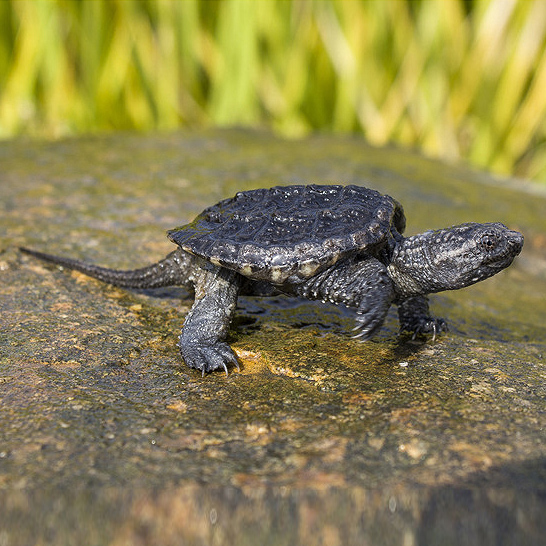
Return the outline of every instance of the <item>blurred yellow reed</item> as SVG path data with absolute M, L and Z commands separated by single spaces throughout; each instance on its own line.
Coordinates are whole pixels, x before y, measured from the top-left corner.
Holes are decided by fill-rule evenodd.
M 182 0 L 4 0 L 0 2 L 0 138 L 23 134 L 51 137 L 91 131 L 131 129 L 136 130 L 168 130 L 183 126 L 218 125 L 268 126 L 288 137 L 298 137 L 313 131 L 362 132 L 372 144 L 400 143 L 446 159 L 462 159 L 497 172 L 546 181 L 546 1 L 540 0 Z

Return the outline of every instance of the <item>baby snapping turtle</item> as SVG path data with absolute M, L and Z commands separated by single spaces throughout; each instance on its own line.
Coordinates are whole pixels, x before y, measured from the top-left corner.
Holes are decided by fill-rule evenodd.
M 110 269 L 26 249 L 22 250 L 44 260 L 79 271 L 116 286 L 139 289 L 179 285 L 195 290 L 195 303 L 186 318 L 179 340 L 179 347 L 186 364 L 205 373 L 219 368 L 227 371 L 227 364 L 238 366 L 236 356 L 225 341 L 239 295 L 269 296 L 280 293 L 344 305 L 356 309 L 357 337 L 369 340 L 382 326 L 391 304 L 397 304 L 401 330 L 432 335 L 447 329 L 444 320 L 430 316 L 426 294 L 465 287 L 489 277 L 509 266 L 522 249 L 523 236 L 499 223 L 469 223 L 404 238 L 405 218 L 402 206 L 394 199 L 364 187 L 331 185 L 295 185 L 241 192 L 208 208 L 189 224 L 169 231 L 167 236 L 179 247 L 159 262 L 140 269 L 126 271 Z

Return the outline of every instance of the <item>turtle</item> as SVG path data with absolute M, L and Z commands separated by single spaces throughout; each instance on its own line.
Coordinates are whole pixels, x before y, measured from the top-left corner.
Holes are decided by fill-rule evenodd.
M 402 205 L 392 197 L 359 185 L 289 185 L 243 191 L 206 209 L 188 224 L 168 231 L 168 237 L 178 247 L 158 263 L 134 270 L 117 270 L 24 248 L 20 250 L 36 257 L 83 273 L 119 287 L 142 289 L 179 285 L 194 291 L 195 301 L 185 320 L 178 344 L 184 363 L 204 374 L 219 369 L 228 373 L 228 364 L 239 368 L 237 358 L 226 340 L 239 295 L 258 296 L 286 295 L 343 305 L 356 311 L 355 337 L 367 341 L 380 329 L 392 304 L 397 306 L 401 332 L 434 336 L 447 330 L 446 320 L 431 316 L 427 294 L 462 288 L 490 277 L 509 266 L 522 249 L 524 236 L 500 223 L 468 223 L 404 237 L 406 219 Z

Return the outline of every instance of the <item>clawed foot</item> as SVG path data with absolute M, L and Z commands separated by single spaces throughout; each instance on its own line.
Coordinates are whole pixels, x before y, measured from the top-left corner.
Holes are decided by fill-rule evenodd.
M 383 278 L 388 275 L 382 265 L 372 278 L 376 285 L 383 289 L 364 292 L 356 313 L 356 325 L 353 330 L 358 332 L 354 337 L 364 341 L 369 339 L 375 335 L 381 328 L 385 320 L 388 311 L 391 305 L 393 297 L 392 284 L 390 279 Z M 373 262 L 370 266 L 374 266 Z
M 179 344 L 180 351 L 185 362 L 188 366 L 202 371 L 202 376 L 206 373 L 219 369 L 223 369 L 228 376 L 228 364 L 233 364 L 239 371 L 239 364 L 236 356 L 227 343 L 217 341 L 211 344 L 199 344 L 195 342 L 183 343 L 182 340 Z
M 385 316 L 381 315 L 378 316 L 370 313 L 362 314 L 361 312 L 357 312 L 356 325 L 352 330 L 358 332 L 352 337 L 365 341 L 373 337 L 383 324 Z
M 427 317 L 424 317 L 413 320 L 412 324 L 404 325 L 401 329 L 404 331 L 409 331 L 413 332 L 412 339 L 415 339 L 419 335 L 423 335 L 432 334 L 432 341 L 434 341 L 437 334 L 448 331 L 448 326 L 444 319 L 440 318 Z

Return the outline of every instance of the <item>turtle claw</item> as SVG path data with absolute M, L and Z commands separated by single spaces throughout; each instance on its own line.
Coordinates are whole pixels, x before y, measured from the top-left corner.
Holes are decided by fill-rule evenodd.
M 432 334 L 431 342 L 435 341 L 437 334 L 448 331 L 448 326 L 444 319 L 440 318 L 426 317 L 421 317 L 423 318 L 416 319 L 408 330 L 413 331 L 412 340 L 415 340 L 418 335 L 423 335 Z
M 357 312 L 356 325 L 352 330 L 359 332 L 351 337 L 363 341 L 365 341 L 374 336 L 377 331 L 382 327 L 384 320 L 384 315 L 379 314 L 379 315 L 368 314 L 364 315 L 359 312 Z
M 239 365 L 236 357 L 229 345 L 223 342 L 218 341 L 213 344 L 200 344 L 196 342 L 179 344 L 181 354 L 185 362 L 190 368 L 194 368 L 201 371 L 203 376 L 207 373 L 219 369 L 223 369 L 228 377 L 228 364 L 232 364 L 239 370 Z

